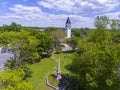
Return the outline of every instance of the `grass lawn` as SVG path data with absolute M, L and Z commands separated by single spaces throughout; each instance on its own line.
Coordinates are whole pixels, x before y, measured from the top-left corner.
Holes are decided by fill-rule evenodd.
M 65 68 L 66 65 L 70 63 L 73 57 L 73 53 L 62 53 L 60 54 L 54 54 L 49 58 L 45 58 L 40 61 L 40 62 L 30 65 L 30 67 L 32 71 L 32 78 L 31 76 L 30 81 L 32 81 L 33 86 L 33 90 L 54 90 L 52 89 L 46 85 L 45 77 L 50 74 L 52 73 L 56 73 L 55 72 L 57 68 L 57 59 L 60 58 L 61 66 L 61 73 L 65 73 L 66 74 L 70 72 L 66 69 Z M 67 55 L 67 58 L 63 57 Z

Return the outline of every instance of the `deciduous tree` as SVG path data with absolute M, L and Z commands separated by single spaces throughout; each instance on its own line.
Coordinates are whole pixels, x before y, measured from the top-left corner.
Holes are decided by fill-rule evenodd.
M 49 34 L 51 35 L 54 42 L 55 50 L 57 54 L 60 50 L 59 50 L 61 42 L 63 41 L 65 36 L 65 32 L 64 32 L 60 30 L 57 30 L 53 31 Z
M 13 70 L 7 69 L 3 71 L 0 75 L 0 89 L 5 90 L 32 90 L 32 84 L 26 80 L 24 80 L 25 72 L 24 73 L 23 69 L 19 68 L 20 69 L 15 69 Z
M 38 39 L 35 38 L 37 37 L 30 35 L 30 32 L 23 30 L 19 31 L 21 32 L 12 32 L 14 31 L 8 32 L 4 32 L 0 34 L 0 43 L 3 47 L 7 48 L 6 47 L 11 49 L 14 53 L 15 60 L 19 60 L 26 61 L 38 59 L 40 57 L 37 51 Z
M 107 29 L 108 24 L 109 26 L 110 21 L 108 17 L 106 16 L 97 16 L 95 19 L 95 24 L 96 28 L 100 30 Z
M 81 39 L 77 37 L 74 37 L 67 39 L 67 42 L 72 48 L 74 51 L 76 49 L 79 42 L 79 39 Z
M 51 36 L 49 36 L 51 35 L 45 32 L 40 32 L 36 34 L 36 36 L 39 41 L 39 43 L 37 47 L 38 51 L 39 54 L 42 55 L 44 54 L 42 53 L 47 53 L 48 56 L 52 54 L 50 53 L 52 53 L 54 44 Z
M 78 86 L 81 86 L 78 88 L 82 88 L 81 87 L 86 90 L 111 90 L 116 89 L 114 90 L 119 90 L 120 86 L 119 88 L 118 74 L 118 70 L 119 70 L 118 64 L 120 63 L 119 58 L 117 52 L 117 50 L 109 45 L 108 43 L 96 44 L 92 42 L 82 41 L 81 42 L 79 46 L 80 49 L 77 51 L 71 64 L 69 68 L 69 69 L 77 79 L 78 80 L 79 80 Z

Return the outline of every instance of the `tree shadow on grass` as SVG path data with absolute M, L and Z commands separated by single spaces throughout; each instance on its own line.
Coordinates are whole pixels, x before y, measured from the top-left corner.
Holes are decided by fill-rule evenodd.
M 62 51 L 62 53 L 68 53 L 66 54 L 70 53 L 73 53 L 77 51 L 73 50 L 70 50 L 68 51 Z
M 69 85 L 66 89 L 67 90 L 84 90 L 81 88 L 80 87 L 76 78 L 77 77 L 71 76 L 70 77 L 71 81 Z

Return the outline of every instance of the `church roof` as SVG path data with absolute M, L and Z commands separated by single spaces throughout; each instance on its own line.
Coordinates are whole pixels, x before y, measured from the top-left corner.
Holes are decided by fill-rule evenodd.
M 71 24 L 71 22 L 68 16 L 66 23 L 67 24 Z

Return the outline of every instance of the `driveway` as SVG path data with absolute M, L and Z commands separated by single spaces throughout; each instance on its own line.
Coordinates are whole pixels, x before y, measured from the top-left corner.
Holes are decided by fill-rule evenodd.
M 4 63 L 11 58 L 13 58 L 14 55 L 11 53 L 0 53 L 0 70 L 1 72 L 4 68 Z

